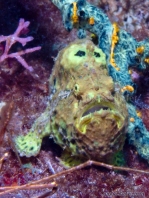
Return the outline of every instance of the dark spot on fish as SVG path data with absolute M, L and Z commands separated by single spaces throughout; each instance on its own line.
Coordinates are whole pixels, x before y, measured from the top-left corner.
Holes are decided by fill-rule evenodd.
M 25 142 L 21 144 L 23 145 L 22 146 L 26 144 L 26 142 Z
M 67 139 L 63 138 L 63 143 L 66 144 L 66 140 Z
M 55 77 L 53 81 L 55 87 L 56 84 L 56 79 Z
M 75 144 L 75 139 L 71 139 L 71 143 L 74 144 Z
M 94 56 L 96 57 L 100 57 L 100 53 L 96 52 L 94 52 Z
M 82 96 L 78 96 L 76 97 L 78 101 L 78 104 L 79 106 L 79 102 L 82 100 Z
M 80 152 L 82 156 L 86 157 L 86 152 L 83 150 L 80 151 Z
M 81 56 L 79 57 L 85 56 L 85 52 L 80 50 L 74 55 L 77 56 Z
M 54 110 L 53 112 L 53 116 L 55 116 L 57 114 L 57 110 Z
M 28 150 L 32 151 L 34 148 L 35 147 L 32 147 Z
M 67 137 L 67 133 L 66 129 L 62 128 L 62 130 L 63 136 Z
M 114 96 L 116 92 L 114 91 L 116 90 L 112 90 L 111 93 L 112 96 Z

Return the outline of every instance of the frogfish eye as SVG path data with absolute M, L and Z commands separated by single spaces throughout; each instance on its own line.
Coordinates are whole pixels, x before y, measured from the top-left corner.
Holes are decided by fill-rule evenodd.
M 76 93 L 79 92 L 79 85 L 77 84 L 74 85 L 74 90 Z

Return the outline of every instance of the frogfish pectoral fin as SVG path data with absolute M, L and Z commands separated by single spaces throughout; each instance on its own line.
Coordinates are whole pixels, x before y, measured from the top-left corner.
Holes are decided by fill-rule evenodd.
M 16 148 L 20 155 L 20 156 L 24 156 L 28 157 L 35 156 L 39 153 L 41 146 L 42 140 L 43 139 L 39 137 L 36 132 L 29 132 L 27 135 L 23 136 L 21 135 L 15 138 L 15 140 L 14 140 Z

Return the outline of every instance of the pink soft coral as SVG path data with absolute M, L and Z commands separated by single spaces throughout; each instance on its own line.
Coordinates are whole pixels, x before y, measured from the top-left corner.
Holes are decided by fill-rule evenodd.
M 23 47 L 24 46 L 25 46 L 27 42 L 34 40 L 32 39 L 34 38 L 30 36 L 25 38 L 21 38 L 19 37 L 23 30 L 27 29 L 30 23 L 29 21 L 25 21 L 24 19 L 20 19 L 18 27 L 14 33 L 12 35 L 6 36 L 1 35 L 0 38 L 0 43 L 2 42 L 6 42 L 3 54 L 0 57 L 0 62 L 1 62 L 8 58 L 16 58 L 21 64 L 23 66 L 30 71 L 34 71 L 33 70 L 32 66 L 29 66 L 22 56 L 24 54 L 30 53 L 36 51 L 36 50 L 40 50 L 41 48 L 40 46 L 31 48 L 17 52 L 9 54 L 9 49 L 10 51 L 11 46 L 17 42 L 21 43 Z

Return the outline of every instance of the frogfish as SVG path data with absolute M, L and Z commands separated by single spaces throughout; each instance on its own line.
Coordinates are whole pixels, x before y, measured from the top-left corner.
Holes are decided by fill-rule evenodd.
M 49 81 L 49 87 L 50 97 L 46 109 L 35 121 L 27 135 L 20 135 L 14 139 L 17 150 L 21 156 L 36 156 L 40 151 L 43 137 L 48 136 L 54 139 L 54 142 L 60 146 L 65 150 L 70 152 L 72 156 L 78 156 L 94 160 L 108 162 L 114 154 L 122 149 L 125 141 L 128 124 L 128 113 L 125 99 L 121 92 L 118 84 L 113 81 L 112 77 L 109 76 L 106 61 L 106 56 L 101 49 L 96 47 L 89 39 L 83 39 L 81 40 L 77 40 L 71 43 L 65 48 L 60 51 L 56 59 Z

